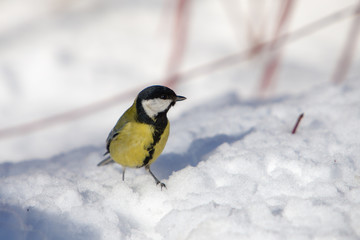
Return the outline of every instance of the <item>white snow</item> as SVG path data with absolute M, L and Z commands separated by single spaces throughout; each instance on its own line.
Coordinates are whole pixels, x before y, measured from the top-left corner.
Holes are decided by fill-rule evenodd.
M 322 85 L 300 96 L 279 98 L 264 102 L 239 100 L 234 96 L 220 99 L 221 104 L 208 103 L 183 114 L 172 125 L 171 141 L 166 151 L 153 166 L 153 171 L 167 184 L 167 190 L 161 190 L 144 170 L 128 170 L 125 181 L 121 181 L 121 168 L 115 165 L 100 168 L 96 166 L 101 157 L 101 147 L 85 147 L 44 160 L 34 160 L 17 163 L 5 163 L 1 165 L 1 188 L 0 228 L 2 236 L 11 239 L 20 234 L 42 236 L 51 239 L 59 239 L 66 235 L 70 239 L 271 239 L 356 239 L 360 237 L 360 145 L 358 140 L 360 112 L 360 85 L 358 81 L 350 80 L 342 86 Z M 300 112 L 306 112 L 296 135 L 290 134 L 292 126 Z
M 170 110 L 171 132 L 165 151 L 152 166 L 153 173 L 166 184 L 167 188 L 161 191 L 152 178 L 144 169 L 127 169 L 125 181 L 121 180 L 122 167 L 116 164 L 102 167 L 95 166 L 103 157 L 106 136 L 119 116 L 133 102 L 132 98 L 90 117 L 10 139 L 0 139 L 0 239 L 208 239 L 360 239 L 360 89 L 359 54 L 355 55 L 354 63 L 345 82 L 338 85 L 331 84 L 329 77 L 341 48 L 340 33 L 329 32 L 312 37 L 310 43 L 297 43 L 285 50 L 283 68 L 278 77 L 278 91 L 271 97 L 263 99 L 250 98 L 262 65 L 259 60 L 255 65 L 245 64 L 180 84 L 175 92 L 188 98 Z M 153 38 L 139 48 L 147 54 L 136 53 L 137 48 L 155 29 L 163 2 L 155 1 L 149 3 L 145 1 L 127 2 L 124 9 L 113 1 L 107 2 L 94 19 L 85 14 L 85 18 L 73 25 L 58 17 L 49 24 L 30 30 L 14 42 L 0 39 L 0 61 L 1 123 L 4 127 L 40 118 L 109 97 L 137 86 L 160 83 L 151 81 L 161 75 L 160 65 L 165 63 L 165 39 L 159 37 L 157 44 Z M 221 41 L 229 37 L 216 17 L 209 20 L 214 22 L 213 28 L 222 30 L 226 37 L 204 28 L 205 34 L 195 37 L 191 42 L 185 68 L 233 51 L 234 42 Z M 194 5 L 194 28 L 202 24 L 201 16 L 219 11 L 216 1 L 205 1 Z M 71 61 L 65 67 L 53 57 L 65 48 L 64 58 Z M 295 135 L 290 133 L 300 113 L 305 114 Z M 79 4 L 69 11 L 83 14 L 88 6 Z M 203 36 L 214 36 L 197 52 Z M 322 45 L 317 44 L 328 35 L 335 36 Z M 3 5 L 15 11 L 16 7 L 5 0 Z M 339 2 L 334 0 L 330 8 L 335 10 L 339 8 Z M 0 25 L 0 33 L 4 33 L 11 25 Z M 295 24 L 300 25 L 301 14 L 297 12 Z M 76 35 L 73 43 L 67 37 L 69 32 Z M 34 16 L 28 12 L 23 16 L 27 21 Z M 14 75 L 13 81 L 7 79 L 7 71 Z M 101 42 L 97 33 L 103 36 L 110 34 L 113 38 L 104 37 Z M 314 13 L 299 3 L 299 9 Z M 44 84 L 46 91 L 39 90 L 38 84 Z M 47 16 L 40 7 L 41 18 Z M 115 28 L 121 28 L 118 33 L 110 32 Z M 330 45 L 337 53 L 327 51 Z M 345 6 L 355 1 L 343 1 Z M 199 13 L 200 6 L 204 7 L 204 13 Z M 327 9 L 320 14 L 329 14 Z M 332 29 L 341 29 L 339 24 Z M 21 22 L 19 17 L 13 24 Z M 343 28 L 342 37 L 347 34 Z M 26 11 L 26 7 L 16 11 Z

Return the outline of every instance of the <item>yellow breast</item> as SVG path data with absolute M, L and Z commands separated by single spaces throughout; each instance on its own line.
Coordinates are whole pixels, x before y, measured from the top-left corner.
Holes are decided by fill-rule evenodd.
M 135 122 L 128 122 L 122 129 L 119 133 L 111 142 L 109 148 L 112 159 L 116 162 L 120 164 L 125 167 L 140 167 L 144 165 L 144 160 L 148 157 L 150 157 L 149 161 L 147 165 L 149 165 L 156 160 L 163 150 L 166 144 L 168 138 L 169 132 L 169 122 L 167 125 L 158 143 L 154 145 L 153 132 L 154 134 L 154 127 L 148 124 L 141 123 Z M 153 147 L 154 150 L 151 152 L 148 151 Z

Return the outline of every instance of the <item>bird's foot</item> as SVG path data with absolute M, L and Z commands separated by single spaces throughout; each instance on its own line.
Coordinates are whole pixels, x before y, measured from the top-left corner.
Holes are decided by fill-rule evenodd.
M 156 183 L 156 185 L 160 184 L 161 188 L 161 191 L 164 186 L 167 190 L 167 188 L 166 185 L 158 180 L 155 175 L 154 175 L 150 169 L 150 166 L 145 166 L 145 168 L 151 175 L 154 179 Z
M 166 185 L 163 183 L 159 181 L 157 181 L 156 184 L 157 185 L 161 184 L 160 185 L 162 191 L 163 186 L 166 190 L 167 189 Z

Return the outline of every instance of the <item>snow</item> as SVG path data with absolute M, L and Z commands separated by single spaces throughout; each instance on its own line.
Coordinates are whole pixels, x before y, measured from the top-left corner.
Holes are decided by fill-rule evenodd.
M 71 239 L 273 239 L 358 239 L 360 235 L 360 151 L 358 138 L 360 131 L 358 123 L 360 115 L 359 103 L 360 85 L 358 81 L 349 81 L 342 86 L 323 85 L 298 96 L 280 98 L 267 101 L 244 101 L 233 95 L 227 95 L 220 99 L 214 99 L 215 104 L 209 103 L 186 112 L 172 123 L 171 141 L 166 151 L 153 166 L 153 171 L 167 184 L 167 189 L 162 191 L 144 170 L 128 170 L 125 181 L 121 181 L 121 167 L 114 165 L 100 168 L 96 166 L 101 157 L 101 147 L 85 147 L 44 160 L 34 160 L 17 163 L 5 163 L 1 165 L 1 212 L 1 239 L 15 239 L 22 234 L 32 239 L 46 239 L 63 239 L 64 235 Z M 298 115 L 303 111 L 305 115 L 296 134 L 289 133 Z
M 119 116 L 132 102 L 132 98 L 87 118 L 19 137 L 0 140 L 0 239 L 246 239 L 360 239 L 360 89 L 359 54 L 355 56 L 353 65 L 345 82 L 337 85 L 331 83 L 328 78 L 336 58 L 330 48 L 341 49 L 338 30 L 348 25 L 344 23 L 324 33 L 291 46 L 285 52 L 283 67 L 278 77 L 278 87 L 271 97 L 262 99 L 252 98 L 261 60 L 254 65 L 246 64 L 182 83 L 175 89 L 177 94 L 186 96 L 187 100 L 178 103 L 170 112 L 171 130 L 169 140 L 164 152 L 152 166 L 152 171 L 168 188 L 161 191 L 152 178 L 144 169 L 127 169 L 125 181 L 121 180 L 122 168 L 117 164 L 101 167 L 95 165 L 103 159 L 106 136 Z M 164 64 L 166 40 L 150 38 L 149 42 L 141 44 L 153 32 L 160 13 L 159 1 L 148 3 L 141 1 L 117 5 L 112 1 L 107 1 L 95 19 L 85 15 L 88 5 L 77 5 L 69 13 L 81 13 L 88 17 L 73 25 L 58 16 L 47 24 L 31 30 L 14 42 L 3 41 L 0 46 L 3 53 L 0 57 L 2 87 L 0 109 L 2 114 L 1 125 L 8 126 L 40 118 L 126 91 L 136 86 L 154 84 L 162 69 L 154 66 Z M 230 29 L 221 29 L 225 35 L 216 34 L 207 28 L 190 42 L 185 68 L 233 51 L 235 43 L 227 41 Z M 203 24 L 199 6 L 208 14 L 219 11 L 215 1 L 204 1 L 192 11 L 195 21 L 192 31 Z M 290 133 L 300 113 L 305 114 L 295 135 Z M 69 60 L 68 65 L 57 62 L 54 52 Z M 212 36 L 209 42 L 197 50 L 203 36 Z M 214 30 L 222 27 L 220 18 L 214 18 Z M 296 13 L 295 24 L 301 26 L 301 13 Z M 330 9 L 339 9 L 339 1 L 332 1 Z M 14 81 L 6 80 L 7 68 L 14 77 Z M 134 54 L 140 43 L 144 56 Z M 75 35 L 73 44 L 66 36 L 69 32 Z M 29 13 L 23 16 L 27 21 L 34 16 Z M 96 33 L 101 28 L 101 36 L 112 36 L 101 39 Z M 46 14 L 45 8 L 39 10 L 43 19 Z M 46 87 L 46 91 L 39 90 L 39 83 Z M 300 9 L 313 12 L 299 3 Z M 10 26 L 0 25 L 1 32 Z M 15 5 L 8 5 L 8 9 L 16 10 Z M 129 78 L 119 84 L 119 78 Z M 329 39 L 323 44 L 317 44 L 324 39 Z M 117 34 L 112 28 L 121 28 Z M 21 17 L 12 24 L 22 22 Z M 26 12 L 26 7 L 17 10 Z

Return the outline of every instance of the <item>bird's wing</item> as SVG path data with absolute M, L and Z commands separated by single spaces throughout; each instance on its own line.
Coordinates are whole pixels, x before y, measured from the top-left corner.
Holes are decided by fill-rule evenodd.
M 108 154 L 109 154 L 109 149 L 111 141 L 118 135 L 120 130 L 115 129 L 115 127 L 114 127 L 109 134 L 106 141 L 106 150 L 107 150 L 104 154 L 104 156 Z
M 136 102 L 134 102 L 134 103 L 120 118 L 117 122 L 113 129 L 110 132 L 106 140 L 106 147 L 107 151 L 106 152 L 104 155 L 108 154 L 109 152 L 109 147 L 111 142 L 119 133 L 124 127 L 127 124 L 132 121 L 135 121 L 136 107 Z
M 104 156 L 108 154 L 109 154 L 109 149 L 111 141 L 118 135 L 121 130 L 126 124 L 127 122 L 123 124 L 122 124 L 120 128 L 118 130 L 117 125 L 112 129 L 107 138 L 106 143 L 106 150 L 107 150 L 104 155 Z

